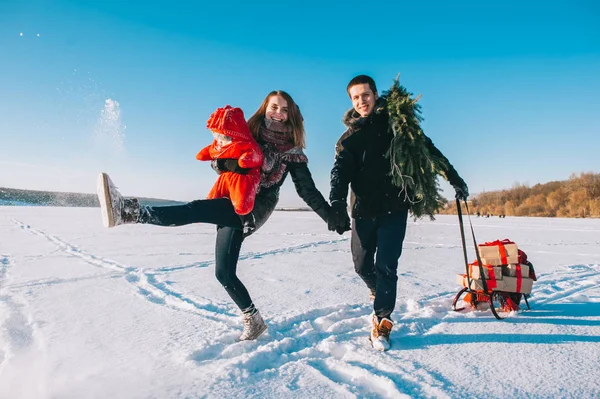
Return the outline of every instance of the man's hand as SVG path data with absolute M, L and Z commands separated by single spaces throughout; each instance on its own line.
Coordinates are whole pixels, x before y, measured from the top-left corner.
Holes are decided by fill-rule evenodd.
M 459 184 L 453 185 L 454 190 L 455 189 L 456 193 L 455 198 L 459 200 L 466 201 L 469 195 L 468 187 L 464 181 L 463 181 Z
M 341 235 L 346 231 L 350 230 L 350 219 L 347 210 L 347 206 L 345 202 L 341 201 L 334 201 L 331 205 L 328 216 L 328 227 L 329 231 L 335 231 Z

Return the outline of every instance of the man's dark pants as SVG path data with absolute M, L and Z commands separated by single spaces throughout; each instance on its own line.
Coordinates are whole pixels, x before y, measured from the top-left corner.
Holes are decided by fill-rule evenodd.
M 398 261 L 402 252 L 402 247 L 407 225 L 408 209 L 392 214 L 386 214 L 372 218 L 357 218 L 352 220 L 351 250 L 356 271 L 371 291 L 375 293 L 374 310 L 379 320 L 390 317 L 395 307 L 397 288 L 397 275 Z

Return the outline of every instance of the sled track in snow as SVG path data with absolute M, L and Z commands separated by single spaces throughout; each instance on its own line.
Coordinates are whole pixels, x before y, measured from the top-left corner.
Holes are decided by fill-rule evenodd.
M 563 300 L 572 296 L 581 294 L 588 290 L 597 288 L 600 283 L 600 265 L 596 264 L 591 264 L 587 265 L 574 265 L 565 267 L 564 273 L 556 272 L 549 276 L 540 276 L 537 282 L 534 282 L 533 291 L 534 297 L 540 305 L 553 303 L 560 300 Z
M 218 305 L 208 300 L 202 301 L 191 297 L 169 286 L 167 282 L 159 280 L 170 272 L 183 270 L 191 268 L 208 267 L 214 264 L 214 260 L 175 266 L 158 268 L 151 271 L 129 265 L 123 264 L 91 254 L 76 246 L 62 240 L 56 236 L 34 228 L 13 218 L 13 222 L 25 232 L 42 237 L 54 244 L 61 251 L 96 267 L 114 272 L 110 274 L 98 274 L 71 279 L 45 279 L 28 283 L 32 285 L 48 285 L 79 281 L 84 279 L 124 277 L 127 282 L 134 286 L 140 296 L 153 303 L 169 307 L 177 310 L 188 311 L 199 314 L 209 319 L 220 323 L 224 323 L 223 328 L 228 329 L 233 325 L 238 325 L 238 318 L 237 313 L 232 313 L 232 307 L 225 305 Z M 240 260 L 262 259 L 266 257 L 289 253 L 298 253 L 328 245 L 333 245 L 347 238 L 332 240 L 324 240 L 261 252 L 241 253 Z
M 15 223 L 27 232 L 44 238 L 56 245 L 60 251 L 77 258 L 96 267 L 114 272 L 111 277 L 122 277 L 135 288 L 139 295 L 150 302 L 169 307 L 176 310 L 192 312 L 217 322 L 229 324 L 233 318 L 237 319 L 227 307 L 215 305 L 211 302 L 202 302 L 184 295 L 169 287 L 164 283 L 157 280 L 154 273 L 145 271 L 140 268 L 122 264 L 90 254 L 78 247 L 68 243 L 53 235 L 32 228 L 28 225 L 13 219 Z M 46 283 L 53 284 L 70 281 L 77 281 L 77 279 L 67 279 L 63 280 L 49 279 L 31 283 L 39 285 Z M 105 278 L 106 274 L 84 277 L 82 279 L 99 278 Z
M 269 326 L 266 335 L 253 342 L 236 342 L 234 333 L 225 338 L 206 343 L 204 347 L 191 354 L 190 359 L 209 374 L 215 369 L 227 368 L 232 375 L 242 371 L 255 375 L 267 375 L 274 370 L 288 370 L 296 368 L 304 368 L 319 376 L 343 395 L 362 397 L 366 396 L 401 397 L 419 392 L 439 392 L 442 398 L 443 389 L 447 389 L 446 382 L 438 379 L 416 362 L 403 361 L 405 373 L 399 375 L 395 370 L 396 365 L 387 367 L 386 361 L 394 352 L 384 354 L 373 351 L 368 342 L 368 322 L 371 312 L 371 305 L 339 305 L 310 311 L 289 317 L 277 317 L 267 321 Z M 229 379 L 215 375 L 217 389 L 232 383 Z
M 463 248 L 459 245 L 438 243 L 434 244 L 424 244 L 420 242 L 410 241 L 403 241 L 403 250 L 422 250 L 434 248 L 439 249 L 446 249 L 453 250 L 457 248 Z
M 509 224 L 504 223 L 500 224 L 487 223 L 480 220 L 478 223 L 476 218 L 474 225 L 473 223 L 474 228 L 479 229 L 483 228 L 496 229 L 506 229 L 507 225 L 513 230 L 530 231 L 537 231 L 544 225 L 536 224 L 527 225 L 523 224 L 519 225 Z M 553 231 L 568 232 L 581 232 L 593 234 L 597 234 L 600 233 L 600 229 L 594 228 L 585 228 L 563 227 L 559 227 L 553 226 Z M 442 222 L 438 220 L 435 222 L 437 226 L 455 226 L 458 230 L 458 221 L 455 223 Z
M 299 253 L 306 252 L 306 250 L 311 249 L 316 249 L 325 246 L 334 245 L 340 242 L 347 241 L 347 238 L 340 238 L 342 239 L 326 240 L 306 243 L 304 244 L 293 246 L 275 249 L 269 251 L 259 252 L 250 252 L 242 253 L 239 260 L 261 259 L 266 257 L 280 255 L 280 254 Z
M 334 245 L 347 240 L 347 238 L 342 238 L 340 239 L 316 241 L 294 246 L 279 248 L 267 251 L 259 252 L 241 252 L 239 259 L 240 261 L 247 260 L 256 260 L 272 256 L 275 256 L 283 254 L 296 253 L 302 253 L 310 250 L 317 249 L 324 246 Z M 168 266 L 155 269 L 157 275 L 158 274 L 200 267 L 208 267 L 214 265 L 214 260 L 210 260 L 208 261 L 204 261 L 187 264 L 172 266 Z
M 9 309 L 8 316 L 2 323 L 2 330 L 4 333 L 6 346 L 2 350 L 2 358 L 5 359 L 7 353 L 16 348 L 22 348 L 30 346 L 33 341 L 33 329 L 23 311 L 24 305 L 20 303 L 11 295 L 9 290 L 3 289 L 3 295 L 0 296 L 0 303 Z M 0 287 L 4 288 L 7 285 L 9 277 L 9 270 L 14 266 L 9 255 L 0 254 Z
M 43 356 L 38 354 L 42 346 L 37 342 L 41 339 L 36 332 L 37 328 L 34 322 L 29 315 L 27 302 L 22 298 L 15 297 L 7 287 L 10 279 L 10 269 L 16 266 L 11 259 L 10 255 L 0 254 L 0 288 L 2 288 L 0 298 L 0 306 L 4 307 L 9 311 L 5 313 L 6 317 L 0 321 L 0 376 L 7 365 L 12 362 L 26 362 L 38 356 L 43 358 Z
M 312 310 L 298 315 L 267 319 L 268 329 L 266 335 L 253 342 L 235 342 L 236 334 L 230 333 L 218 339 L 204 342 L 189 358 L 210 375 L 213 368 L 225 368 L 231 371 L 226 375 L 234 375 L 241 370 L 257 379 L 266 378 L 275 370 L 285 370 L 297 368 L 308 368 L 342 395 L 362 397 L 376 396 L 391 397 L 459 397 L 462 387 L 452 384 L 435 371 L 406 355 L 407 351 L 446 342 L 447 338 L 438 338 L 437 330 L 442 324 L 459 322 L 510 323 L 511 319 L 498 322 L 488 310 L 481 311 L 477 318 L 465 319 L 466 315 L 450 311 L 451 301 L 456 292 L 448 292 L 441 295 L 424 297 L 399 306 L 395 327 L 392 333 L 392 349 L 385 354 L 374 352 L 367 341 L 369 319 L 371 312 L 371 305 L 341 305 Z M 543 310 L 544 305 L 579 294 L 585 289 L 595 288 L 600 280 L 600 265 L 573 265 L 565 268 L 564 273 L 542 276 L 534 286 L 532 301 L 533 310 Z M 531 336 L 514 337 L 490 334 L 490 338 L 502 342 L 531 342 Z M 215 390 L 224 389 L 229 386 L 235 387 L 235 378 L 216 376 Z M 544 318 L 543 313 L 525 313 L 514 320 L 521 323 L 534 322 L 536 318 Z M 583 342 L 596 342 L 593 337 L 572 337 Z M 565 338 L 544 336 L 539 338 L 554 339 L 558 344 Z M 398 367 L 404 372 L 398 374 Z
M 213 338 L 199 343 L 196 349 L 187 358 L 214 382 L 207 394 L 218 393 L 225 388 L 234 388 L 241 375 L 259 381 L 277 372 L 293 372 L 298 369 L 307 370 L 342 396 L 427 397 L 455 397 L 460 395 L 462 387 L 454 385 L 420 362 L 410 358 L 409 352 L 437 342 L 436 328 L 443 324 L 464 321 L 467 316 L 450 311 L 450 302 L 457 291 L 420 297 L 413 303 L 400 304 L 396 313 L 396 325 L 392 334 L 393 346 L 387 354 L 375 353 L 367 341 L 370 305 L 345 304 L 321 308 L 294 315 L 267 318 L 268 329 L 266 334 L 254 342 L 235 342 L 239 332 L 238 316 L 231 311 L 232 307 L 199 300 L 177 291 L 165 280 L 169 273 L 188 268 L 211 266 L 213 261 L 200 262 L 148 270 L 116 262 L 93 255 L 56 237 L 14 220 L 24 231 L 48 239 L 61 251 L 107 271 L 101 275 L 82 277 L 80 279 L 124 277 L 144 299 L 160 305 L 197 314 L 220 323 Z M 543 310 L 544 306 L 573 297 L 597 286 L 600 281 L 600 266 L 596 264 L 566 266 L 564 271 L 541 276 L 534 285 L 532 304 L 534 310 Z M 290 253 L 300 253 L 335 244 L 346 239 L 336 240 L 324 240 L 257 253 L 243 253 L 240 259 L 250 260 Z M 489 311 L 483 311 L 478 318 L 469 318 L 469 322 L 503 323 L 495 320 Z M 8 257 L 0 255 L 0 284 L 12 264 Z M 542 318 L 544 313 L 524 313 L 519 322 L 528 323 L 527 319 Z M 57 284 L 63 281 L 49 279 L 28 283 L 33 284 Z M 7 356 L 0 352 L 0 372 Z
M 37 230 L 26 224 L 14 219 L 12 220 L 24 231 L 44 238 L 56 245 L 60 251 L 79 258 L 87 263 L 101 268 L 123 273 L 127 273 L 136 269 L 134 268 L 125 266 L 113 261 L 97 257 L 79 249 L 78 247 L 65 242 L 57 237 L 39 230 Z
M 217 361 L 219 366 L 255 374 L 267 373 L 274 367 L 305 367 L 331 383 L 334 388 L 351 395 L 381 395 L 397 397 L 423 389 L 430 391 L 443 387 L 444 383 L 435 379 L 420 366 L 408 363 L 406 375 L 398 376 L 380 363 L 384 354 L 374 353 L 366 338 L 368 321 L 371 310 L 369 305 L 347 305 L 327 307 L 288 317 L 268 319 L 269 328 L 266 335 L 253 342 L 236 342 L 239 326 L 237 314 L 231 314 L 231 307 L 221 307 L 210 302 L 201 303 L 177 291 L 159 279 L 170 272 L 190 267 L 208 266 L 214 262 L 201 262 L 170 268 L 160 268 L 153 272 L 123 264 L 94 255 L 53 235 L 34 229 L 23 223 L 15 221 L 24 231 L 44 238 L 56 245 L 59 250 L 96 267 L 108 270 L 110 274 L 104 274 L 97 277 L 123 277 L 147 300 L 160 305 L 197 314 L 221 324 L 218 341 L 206 341 L 203 347 L 191 354 L 189 358 L 209 373 Z M 342 240 L 323 240 L 269 251 L 242 254 L 240 258 L 249 260 L 289 253 L 300 253 L 320 247 L 335 244 Z M 60 283 L 55 280 L 37 281 L 31 284 Z M 407 331 L 400 321 L 396 333 Z M 226 378 L 219 377 L 224 385 L 231 382 Z M 356 379 L 357 373 L 363 377 Z

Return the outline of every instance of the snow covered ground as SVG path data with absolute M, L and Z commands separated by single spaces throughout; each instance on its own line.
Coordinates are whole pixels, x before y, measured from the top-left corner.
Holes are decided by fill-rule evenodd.
M 367 290 L 352 269 L 348 232 L 343 236 L 328 232 L 324 223 L 312 212 L 276 212 L 267 225 L 244 243 L 238 272 L 270 327 L 256 342 L 235 342 L 242 328 L 237 309 L 214 277 L 214 226 L 195 225 L 173 228 L 139 225 L 104 229 L 97 208 L 0 207 L 0 398 L 194 398 L 198 397 L 325 398 L 367 397 L 458 398 L 599 398 L 600 390 L 600 220 L 550 219 L 540 218 L 472 219 L 479 242 L 510 238 L 526 251 L 539 276 L 531 299 L 532 309 L 498 322 L 489 311 L 451 312 L 450 303 L 458 289 L 454 275 L 465 270 L 456 216 L 439 216 L 436 221 L 410 222 L 399 269 L 399 288 L 391 350 L 384 354 L 373 351 L 367 340 L 370 309 Z M 475 256 L 469 244 L 470 261 Z

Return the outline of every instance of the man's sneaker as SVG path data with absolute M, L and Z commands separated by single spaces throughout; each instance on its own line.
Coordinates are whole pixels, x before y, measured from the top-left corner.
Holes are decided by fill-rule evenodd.
M 239 338 L 240 341 L 249 340 L 254 340 L 258 338 L 267 328 L 267 326 L 263 319 L 258 310 L 252 314 L 244 314 L 243 316 L 244 328 L 243 332 Z
M 129 223 L 138 223 L 140 212 L 140 204 L 136 198 L 128 199 L 123 198 L 112 181 L 106 173 L 101 173 L 98 178 L 97 185 L 97 192 L 100 205 L 103 225 L 106 227 L 113 227 L 117 225 Z
M 370 338 L 371 343 L 374 348 L 380 351 L 387 351 L 390 347 L 390 335 L 393 325 L 390 319 L 385 318 L 379 321 L 375 313 L 372 318 L 372 328 Z

